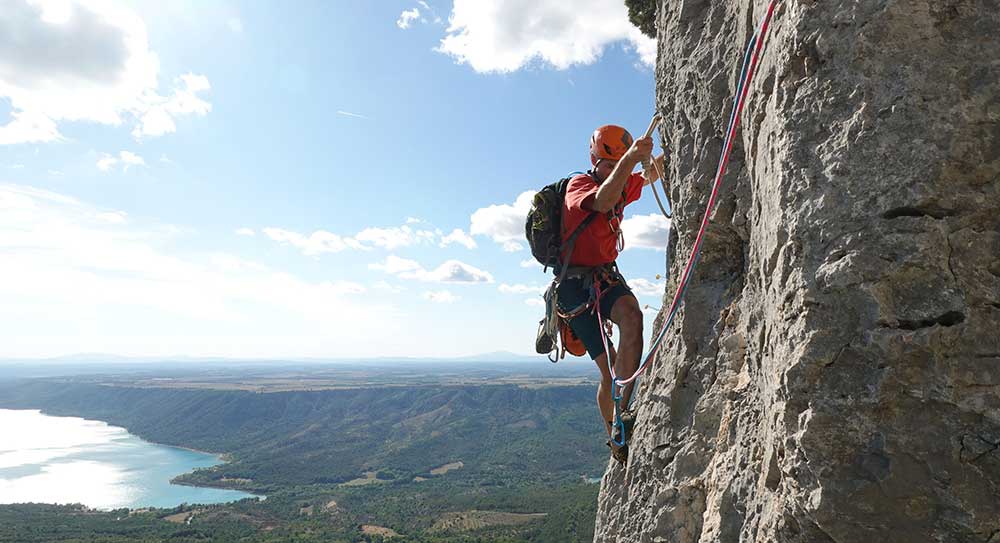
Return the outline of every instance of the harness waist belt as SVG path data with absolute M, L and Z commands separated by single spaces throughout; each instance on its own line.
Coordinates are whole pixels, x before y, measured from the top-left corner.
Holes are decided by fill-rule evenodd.
M 596 273 L 605 272 L 616 274 L 618 273 L 617 267 L 615 262 L 610 263 L 597 266 L 569 266 L 566 271 L 564 279 L 577 278 L 592 278 Z

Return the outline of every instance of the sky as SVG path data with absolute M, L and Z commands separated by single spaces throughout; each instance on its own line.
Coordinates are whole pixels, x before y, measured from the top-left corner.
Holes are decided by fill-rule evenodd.
M 242 358 L 452 357 L 498 351 L 531 354 L 542 309 L 541 293 L 552 277 L 535 264 L 524 241 L 524 218 L 533 191 L 589 164 L 588 141 L 595 127 L 613 122 L 642 134 L 653 113 L 655 43 L 629 24 L 624 3 L 601 0 L 316 1 L 306 2 L 0 0 L 0 358 L 39 358 L 81 353 L 110 353 L 127 356 L 212 356 Z M 662 298 L 667 224 L 648 190 L 625 211 L 625 249 L 617 261 L 646 311 L 646 337 Z

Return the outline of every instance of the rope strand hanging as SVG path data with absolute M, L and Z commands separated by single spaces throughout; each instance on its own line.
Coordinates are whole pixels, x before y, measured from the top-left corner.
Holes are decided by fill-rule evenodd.
M 667 196 L 668 193 L 665 179 L 663 173 L 660 168 L 655 159 L 651 159 L 648 164 L 644 164 L 644 169 L 651 166 L 659 181 L 663 185 L 664 195 L 664 199 L 666 199 L 669 206 L 669 199 Z M 656 186 L 656 181 L 650 183 L 650 187 L 655 198 L 657 204 L 662 213 L 668 220 L 672 218 L 672 214 L 667 212 L 659 196 Z

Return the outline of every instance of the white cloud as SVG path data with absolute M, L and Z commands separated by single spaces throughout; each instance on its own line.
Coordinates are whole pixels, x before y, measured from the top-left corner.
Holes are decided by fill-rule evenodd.
M 460 229 L 454 229 L 451 233 L 441 238 L 440 247 L 446 247 L 454 242 L 464 246 L 469 249 L 473 249 L 477 248 L 477 244 L 473 238 Z
M 530 258 L 520 261 L 519 266 L 523 268 L 536 268 L 541 269 L 543 268 L 542 264 L 538 262 L 535 258 Z
M 97 161 L 96 165 L 99 170 L 107 172 L 111 170 L 115 165 L 118 161 L 118 159 L 106 153 Z
M 422 0 L 418 0 L 417 2 L 420 6 L 424 8 L 425 12 L 429 14 L 432 19 L 434 24 L 442 24 L 443 22 L 441 17 L 437 13 L 435 9 L 426 2 Z M 427 23 L 427 19 L 422 17 L 420 22 Z
M 529 305 L 530 306 L 542 306 L 542 308 L 545 304 L 544 300 L 540 298 L 531 298 L 525 300 L 525 304 Z
M 406 29 L 410 27 L 413 21 L 420 17 L 420 12 L 418 8 L 413 8 L 409 10 L 405 10 L 400 14 L 399 18 L 396 23 L 398 27 L 402 29 Z
M 446 290 L 442 290 L 440 291 L 427 291 L 422 294 L 423 298 L 435 303 L 454 303 L 461 298 Z
M 448 260 L 433 270 L 428 272 L 422 272 L 404 273 L 400 275 L 401 277 L 418 279 L 424 281 L 429 281 L 447 283 L 494 283 L 493 276 L 488 272 L 456 260 Z
M 175 80 L 175 86 L 179 86 L 170 97 L 147 95 L 147 110 L 141 115 L 139 124 L 131 133 L 137 139 L 146 136 L 158 136 L 176 131 L 174 118 L 181 115 L 193 115 L 204 116 L 211 111 L 211 104 L 199 97 L 198 93 L 210 90 L 210 84 L 207 77 L 188 73 Z
M 504 250 L 508 252 L 513 252 L 523 249 L 519 242 L 524 239 L 524 233 L 525 221 L 536 191 L 528 191 L 520 194 L 513 204 L 497 204 L 475 210 L 471 216 L 470 234 L 488 236 L 494 241 L 502 245 Z
M 164 224 L 159 227 L 159 231 L 164 234 L 170 236 L 178 236 L 184 234 L 193 234 L 195 233 L 194 229 L 190 228 L 183 228 L 176 225 L 170 224 Z
M 406 224 L 413 224 L 422 222 L 422 220 L 418 218 L 412 217 L 408 217 L 404 220 Z
M 650 214 L 633 216 L 623 221 L 621 225 L 625 242 L 625 249 L 638 248 L 665 250 L 667 245 L 670 226 L 670 221 L 661 214 Z
M 305 255 L 312 256 L 327 253 L 334 253 L 349 249 L 362 250 L 371 250 L 377 248 L 392 250 L 404 247 L 439 244 L 439 238 L 444 247 L 448 243 L 460 243 L 467 246 L 470 240 L 474 247 L 475 242 L 466 236 L 464 240 L 454 232 L 446 237 L 449 242 L 445 243 L 439 230 L 419 229 L 406 224 L 396 227 L 368 227 L 352 236 L 341 235 L 322 230 L 316 231 L 309 235 L 275 227 L 263 229 L 264 233 L 272 240 L 292 245 L 302 250 Z
M 638 52 L 642 62 L 650 67 L 655 63 L 656 41 L 645 36 L 629 22 L 624 2 L 601 0 L 578 0 L 572 3 L 561 0 L 455 0 L 446 35 L 441 41 L 438 50 L 451 56 L 461 63 L 467 63 L 477 72 L 513 72 L 538 60 L 557 69 L 596 62 L 607 46 L 622 42 Z
M 300 249 L 307 256 L 314 256 L 325 253 L 336 253 L 350 248 L 357 249 L 365 249 L 362 245 L 351 238 L 347 238 L 322 230 L 316 231 L 308 236 L 295 232 L 277 228 L 263 228 L 263 233 L 271 239 L 280 243 L 289 244 Z
M 657 296 L 662 296 L 665 291 L 665 282 L 653 282 L 643 278 L 634 278 L 627 281 L 629 286 L 636 295 Z
M 354 298 L 368 289 L 352 281 L 307 281 L 285 272 L 227 254 L 176 254 L 169 251 L 176 245 L 162 227 L 132 224 L 121 211 L 101 209 L 63 195 L 31 187 L 0 184 L 0 288 L 0 322 L 5 330 L 29 331 L 2 346 L 5 353 L 16 348 L 38 352 L 92 348 L 103 344 L 114 351 L 124 344 L 136 345 L 138 330 L 159 330 L 166 321 L 171 327 L 185 330 L 177 348 L 183 349 L 201 336 L 207 337 L 237 327 L 243 342 L 253 343 L 272 334 L 307 334 L 312 338 L 322 338 L 333 330 L 346 330 L 339 341 L 379 338 L 381 324 L 398 317 L 395 309 Z M 154 349 L 164 340 L 155 338 L 137 345 L 136 350 Z M 280 345 L 292 349 L 298 344 L 290 340 Z M 79 323 L 90 323 L 81 330 Z
M 127 151 L 121 151 L 117 157 L 104 153 L 96 164 L 99 170 L 107 172 L 121 164 L 123 171 L 127 172 L 130 166 L 146 166 L 145 160 L 140 156 L 134 153 Z
M 398 293 L 402 292 L 406 290 L 406 288 L 398 285 L 393 285 L 384 280 L 379 280 L 372 284 L 372 289 L 393 293 Z
M 655 66 L 657 55 L 657 41 L 644 35 L 634 26 L 628 30 L 629 38 L 631 45 L 629 48 L 633 50 L 638 54 L 641 65 L 647 67 L 651 67 Z
M 395 275 L 403 279 L 409 279 L 427 282 L 450 283 L 494 283 L 493 276 L 488 272 L 456 260 L 448 260 L 433 270 L 426 270 L 416 261 L 401 258 L 391 254 L 381 263 L 369 264 L 370 269 L 379 270 Z
M 531 293 L 543 294 L 548 286 L 544 285 L 533 285 L 517 284 L 509 285 L 505 283 L 499 285 L 498 290 L 502 293 L 514 293 L 518 294 Z
M 523 247 L 520 243 L 513 241 L 504 241 L 502 245 L 503 252 L 517 252 L 523 249 Z
M 232 17 L 227 20 L 227 25 L 232 32 L 239 34 L 243 33 L 244 29 L 243 23 L 241 19 L 237 17 Z
M 255 232 L 253 229 L 246 227 L 241 227 L 235 231 L 236 235 L 252 237 L 255 236 Z
M 432 241 L 435 237 L 434 232 L 427 230 L 415 230 L 405 225 L 400 227 L 379 228 L 375 227 L 366 228 L 359 232 L 354 238 L 358 241 L 391 250 L 401 247 L 404 247 Z
M 19 111 L 11 111 L 12 120 L 6 126 L 0 126 L 0 145 L 6 145 L 20 143 L 39 143 L 59 141 L 64 139 L 59 132 L 56 123 L 46 116 L 35 112 Z
M 102 212 L 98 212 L 94 214 L 94 218 L 101 222 L 109 224 L 124 224 L 127 220 L 127 213 L 120 211 L 106 211 Z
M 139 122 L 136 131 L 141 135 L 154 135 L 173 131 L 174 117 L 187 114 L 205 115 L 211 107 L 196 94 L 209 89 L 207 79 L 193 74 L 184 75 L 177 81 L 178 87 L 169 98 L 161 96 L 158 89 L 159 59 L 149 47 L 145 23 L 129 8 L 118 3 L 83 0 L 69 0 L 58 2 L 34 2 L 26 0 L 8 0 L 0 11 L 0 36 L 14 36 L 18 38 L 0 40 L 0 97 L 10 101 L 11 121 L 0 129 L 0 144 L 60 141 L 58 123 L 62 121 L 86 121 L 118 126 L 126 122 Z
M 17 163 L 19 164 L 13 164 L 9 166 L 12 169 L 24 169 L 25 166 L 22 164 Z
M 145 166 L 146 164 L 143 158 L 134 153 L 127 151 L 120 151 L 120 159 L 123 164 L 126 170 L 130 165 L 141 166 Z
M 370 264 L 369 269 L 380 270 L 390 274 L 400 274 L 406 272 L 413 272 L 419 270 L 423 270 L 422 266 L 416 261 L 401 258 L 394 255 L 390 255 L 381 263 Z

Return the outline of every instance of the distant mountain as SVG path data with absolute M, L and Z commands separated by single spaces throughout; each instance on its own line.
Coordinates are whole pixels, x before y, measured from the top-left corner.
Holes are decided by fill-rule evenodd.
M 0 358 L 0 364 L 22 364 L 55 363 L 68 364 L 91 363 L 113 364 L 174 362 L 179 363 L 211 363 L 290 364 L 341 363 L 348 362 L 396 362 L 400 363 L 413 362 L 528 362 L 535 363 L 546 360 L 543 355 L 530 355 L 518 354 L 506 351 L 493 352 L 454 357 L 415 357 L 393 356 L 357 358 L 312 357 L 302 358 L 246 358 L 179 356 L 127 356 L 104 353 L 79 353 L 46 358 Z
M 90 363 L 113 364 L 128 364 L 158 362 L 201 362 L 228 361 L 229 359 L 218 357 L 165 356 L 154 357 L 150 356 L 130 356 L 107 353 L 73 353 L 75 354 L 62 355 L 54 357 L 32 358 L 28 357 L 18 358 L 0 358 L 0 363 L 11 364 L 75 364 Z
M 486 353 L 458 358 L 454 360 L 474 362 L 531 362 L 533 363 L 545 360 L 544 355 L 521 355 L 506 351 L 496 351 L 494 352 Z

